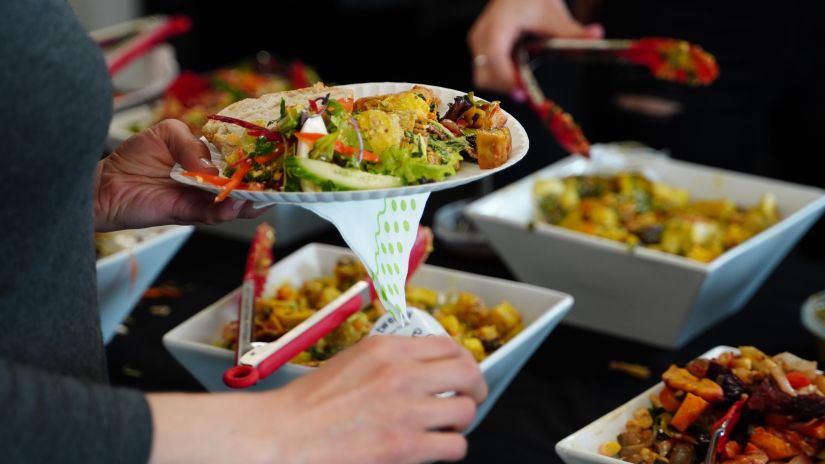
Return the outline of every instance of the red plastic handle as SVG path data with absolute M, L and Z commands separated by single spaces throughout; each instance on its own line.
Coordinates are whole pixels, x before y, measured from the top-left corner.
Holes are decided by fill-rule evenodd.
M 364 305 L 360 296 L 356 296 L 345 303 L 326 317 L 307 329 L 283 348 L 261 362 L 258 366 L 259 379 L 267 377 L 300 353 L 310 347 L 316 342 L 339 326 L 353 314 L 360 310 Z
M 246 388 L 256 384 L 259 380 L 264 379 L 340 325 L 353 314 L 366 306 L 361 296 L 355 296 L 341 305 L 329 314 L 305 330 L 288 343 L 259 363 L 257 367 L 242 365 L 234 366 L 225 371 L 223 378 L 225 384 L 232 388 Z M 427 227 L 419 226 L 416 240 L 411 248 L 407 280 L 408 281 L 428 255 L 433 238 L 431 230 Z M 373 300 L 377 298 L 372 282 L 367 278 L 370 285 L 370 295 Z
M 242 365 L 238 365 L 226 370 L 223 376 L 223 380 L 226 385 L 232 388 L 246 388 L 255 385 L 258 381 L 260 377 L 258 371 L 255 367 Z
M 166 22 L 159 26 L 154 30 L 142 37 L 139 36 L 131 46 L 109 64 L 109 72 L 112 77 L 119 72 L 124 66 L 153 48 L 154 46 L 172 36 L 186 33 L 191 27 L 191 19 L 183 15 L 178 15 L 169 18 Z

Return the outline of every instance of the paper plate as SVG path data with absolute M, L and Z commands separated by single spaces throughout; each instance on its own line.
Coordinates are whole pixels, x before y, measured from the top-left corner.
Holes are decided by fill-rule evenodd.
M 476 163 L 464 162 L 457 174 L 444 181 L 386 189 L 333 192 L 287 192 L 235 190 L 229 195 L 233 198 L 268 203 L 290 203 L 294 204 L 324 202 L 353 201 L 401 196 L 435 191 L 452 188 L 475 181 L 510 167 L 523 158 L 528 151 L 529 143 L 526 132 L 518 121 L 505 111 L 507 118 L 506 126 L 510 131 L 512 139 L 512 149 L 508 161 L 499 167 L 491 169 L 480 169 Z M 415 85 L 421 85 L 430 88 L 441 101 L 439 108 L 441 115 L 446 112 L 448 103 L 452 102 L 456 96 L 464 95 L 466 92 L 424 84 L 386 82 L 343 85 L 353 90 L 355 98 L 399 92 L 410 89 Z M 219 187 L 199 182 L 192 178 L 182 175 L 183 168 L 176 164 L 171 173 L 171 177 L 177 181 L 216 193 L 220 191 Z

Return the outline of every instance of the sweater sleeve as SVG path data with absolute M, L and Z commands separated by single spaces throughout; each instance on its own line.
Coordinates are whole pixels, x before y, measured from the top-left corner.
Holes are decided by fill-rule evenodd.
M 67 462 L 144 463 L 148 461 L 151 449 L 152 427 L 150 410 L 142 392 L 88 382 L 15 363 L 0 357 L 0 448 L 3 454 L 1 461 L 11 463 L 48 462 Z

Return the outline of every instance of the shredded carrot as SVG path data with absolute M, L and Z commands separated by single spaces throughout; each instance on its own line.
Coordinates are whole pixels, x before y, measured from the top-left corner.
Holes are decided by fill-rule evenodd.
M 233 190 L 241 184 L 244 177 L 250 170 L 250 164 L 247 162 L 240 164 L 230 179 L 223 187 L 220 193 L 215 197 L 215 203 L 219 203 L 225 200 Z
M 183 171 L 182 175 L 193 178 L 199 182 L 212 184 L 218 186 L 225 186 L 230 180 L 229 178 L 197 172 Z

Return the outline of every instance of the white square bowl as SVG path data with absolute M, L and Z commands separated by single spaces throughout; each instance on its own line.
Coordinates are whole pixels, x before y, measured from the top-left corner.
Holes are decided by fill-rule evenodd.
M 97 276 L 97 290 L 103 337 L 105 343 L 109 342 L 115 334 L 118 326 L 128 315 L 148 288 L 194 230 L 194 226 L 160 226 L 145 229 L 122 231 L 124 233 L 134 234 L 137 238 L 136 244 L 99 259 L 96 264 Z
M 539 287 L 427 265 L 422 265 L 410 283 L 421 286 L 444 292 L 461 290 L 476 294 L 490 306 L 507 299 L 523 316 L 524 330 L 481 362 L 481 368 L 489 387 L 489 396 L 479 409 L 471 430 L 479 423 L 527 360 L 572 307 L 573 298 L 566 294 Z M 164 346 L 208 391 L 231 391 L 222 381 L 223 372 L 233 364 L 234 352 L 215 345 L 220 342 L 222 329 L 226 323 L 236 319 L 239 290 L 235 290 L 220 300 L 196 314 L 163 336 Z M 277 263 L 270 269 L 267 286 L 279 285 L 286 281 L 298 286 L 306 280 L 331 272 L 338 259 L 343 256 L 354 256 L 347 248 L 310 243 Z M 304 374 L 311 372 L 316 368 L 289 363 L 250 389 L 265 390 L 279 387 Z
M 519 280 L 569 293 L 576 299 L 576 308 L 564 323 L 665 348 L 678 348 L 712 325 L 740 310 L 783 258 L 821 215 L 825 206 L 825 190 L 654 156 L 642 149 L 620 150 L 604 146 L 593 146 L 594 157 L 601 154 L 622 158 L 622 165 L 656 173 L 660 181 L 688 189 L 693 198 L 727 198 L 744 205 L 755 205 L 765 192 L 775 193 L 782 220 L 707 264 L 640 246 L 630 251 L 625 244 L 533 221 L 532 185 L 538 179 L 590 173 L 592 161 L 576 156 L 570 156 L 470 204 L 464 211 L 485 235 L 493 248 Z
M 615 441 L 618 435 L 623 432 L 627 421 L 632 418 L 635 411 L 640 408 L 650 406 L 650 395 L 659 392 L 663 388 L 664 384 L 660 382 L 647 390 L 586 426 L 558 442 L 555 447 L 557 453 L 566 464 L 615 464 L 625 462 L 619 459 L 602 455 L 598 453 L 599 446 L 608 441 Z M 714 358 L 728 351 L 738 351 L 734 348 L 727 346 L 718 346 L 699 357 L 705 358 Z

